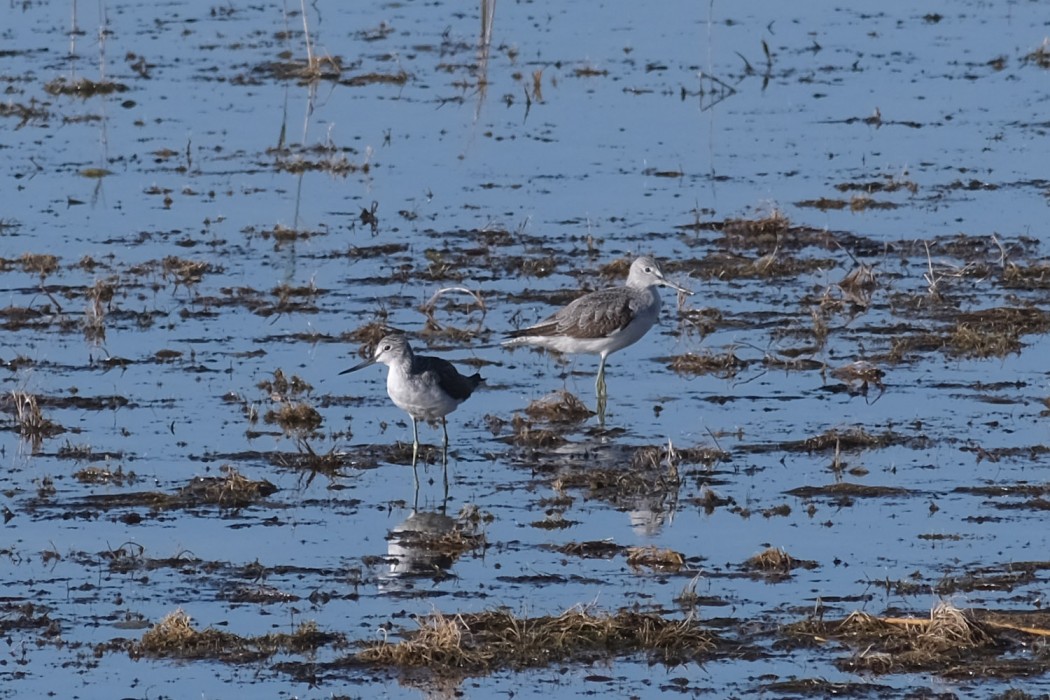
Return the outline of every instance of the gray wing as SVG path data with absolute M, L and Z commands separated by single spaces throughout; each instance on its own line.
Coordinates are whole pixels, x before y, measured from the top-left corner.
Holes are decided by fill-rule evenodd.
M 508 333 L 512 337 L 561 335 L 580 339 L 601 338 L 627 326 L 642 303 L 628 288 L 610 288 L 590 293 L 575 300 L 548 318 L 533 326 Z
M 450 362 L 436 357 L 416 357 L 425 367 L 424 373 L 428 381 L 432 376 L 444 392 L 457 401 L 463 401 L 470 397 L 475 388 L 484 381 L 478 372 L 468 377 L 460 374 Z

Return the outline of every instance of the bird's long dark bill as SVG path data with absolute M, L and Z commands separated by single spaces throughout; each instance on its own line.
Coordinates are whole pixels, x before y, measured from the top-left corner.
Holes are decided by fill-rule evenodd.
M 666 279 L 665 281 L 667 286 L 681 293 L 688 295 L 692 295 L 696 292 L 694 292 Z
M 373 358 L 360 363 L 348 369 L 339 372 L 340 375 L 350 373 L 371 365 L 377 361 Z

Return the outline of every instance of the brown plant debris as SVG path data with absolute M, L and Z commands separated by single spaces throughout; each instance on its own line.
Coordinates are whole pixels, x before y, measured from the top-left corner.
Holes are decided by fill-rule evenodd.
M 242 475 L 231 465 L 222 465 L 220 469 L 223 477 L 196 477 L 190 483 L 179 490 L 177 498 L 185 502 L 210 504 L 233 509 L 246 507 L 276 492 L 278 487 L 266 480 L 254 481 Z
M 1050 265 L 1043 263 L 1027 266 L 1022 266 L 1011 262 L 1004 267 L 1002 281 L 1004 287 L 1012 289 L 1023 289 L 1027 290 L 1050 289 Z
M 273 401 L 283 401 L 310 393 L 314 388 L 295 374 L 288 378 L 280 368 L 273 371 L 273 380 L 263 380 L 257 384 L 258 388 L 268 393 Z
M 654 546 L 646 546 L 642 547 L 627 547 L 627 564 L 634 569 L 647 568 L 662 572 L 679 572 L 685 565 L 685 557 L 680 553 L 673 550 Z
M 532 421 L 527 419 L 515 413 L 511 421 L 511 426 L 513 434 L 511 439 L 514 445 L 536 449 L 556 447 L 566 442 L 566 438 L 559 432 L 552 430 L 535 427 Z
M 188 287 L 198 283 L 203 279 L 204 274 L 218 272 L 218 268 L 206 262 L 184 259 L 173 256 L 168 256 L 161 262 L 161 268 L 165 277 L 174 279 L 176 286 L 181 285 Z
M 288 436 L 300 436 L 312 434 L 320 427 L 323 421 L 321 414 L 314 408 L 308 404 L 301 402 L 289 402 L 281 404 L 277 410 L 268 410 L 263 417 L 264 422 L 268 424 L 277 424 Z
M 697 353 L 691 352 L 670 357 L 669 369 L 679 374 L 696 376 L 709 374 L 721 378 L 731 378 L 746 366 L 745 362 L 735 355 L 730 349 L 722 353 L 707 351 Z
M 93 506 L 105 509 L 128 507 L 146 507 L 155 510 L 198 507 L 204 505 L 213 505 L 229 509 L 240 509 L 253 504 L 277 491 L 277 487 L 267 480 L 253 481 L 242 475 L 233 466 L 223 465 L 220 469 L 224 476 L 195 477 L 173 494 L 156 491 L 124 493 L 93 494 L 84 498 L 84 502 Z
M 813 452 L 831 449 L 838 450 L 854 450 L 882 446 L 890 443 L 890 435 L 877 436 L 868 433 L 863 427 L 857 426 L 842 430 L 833 428 L 821 434 L 803 440 L 784 443 L 781 448 L 791 451 L 798 451 Z
M 814 208 L 824 211 L 833 210 L 838 210 L 846 208 L 850 204 L 846 200 L 833 198 L 821 197 L 817 199 L 802 200 L 795 203 L 797 207 Z
M 107 466 L 99 465 L 91 465 L 76 472 L 72 475 L 78 482 L 86 484 L 109 484 L 120 486 L 135 482 L 138 478 L 135 472 L 131 471 L 125 472 L 122 465 L 118 465 L 115 469 L 111 469 Z
M 59 266 L 59 260 L 55 255 L 49 254 L 43 254 L 25 253 L 19 259 L 25 272 L 35 273 L 44 278 L 57 270 Z
M 1033 64 L 1041 68 L 1050 68 L 1050 38 L 1046 38 L 1039 47 L 1025 55 L 1023 59 L 1023 64 Z
M 594 413 L 576 396 L 565 390 L 559 390 L 531 402 L 525 409 L 525 414 L 530 418 L 549 422 L 566 423 L 578 423 L 589 419 Z
M 320 632 L 314 622 L 302 623 L 293 633 L 274 633 L 253 637 L 245 637 L 232 633 L 209 628 L 198 630 L 192 624 L 191 618 L 180 608 L 169 614 L 143 634 L 141 640 L 128 644 L 128 652 L 134 658 L 144 657 L 190 659 L 216 659 L 231 663 L 244 663 L 268 658 L 280 652 L 300 653 L 311 652 L 321 647 L 340 641 L 341 635 Z
M 857 306 L 864 308 L 870 306 L 872 297 L 878 286 L 878 281 L 873 267 L 858 263 L 837 285 L 848 301 Z
M 869 197 L 862 195 L 855 195 L 851 199 L 849 205 L 852 212 L 857 212 L 869 209 L 896 209 L 899 205 L 895 203 L 886 201 L 877 201 Z
M 594 558 L 609 559 L 624 550 L 624 547 L 607 540 L 597 540 L 599 541 L 572 542 L 554 547 L 555 550 L 561 553 L 572 556 L 577 556 L 583 558 Z
M 440 513 L 420 511 L 414 513 L 405 521 L 391 531 L 387 539 L 395 542 L 404 550 L 415 552 L 425 552 L 428 557 L 436 555 L 446 558 L 450 564 L 466 552 L 483 548 L 486 543 L 486 538 L 479 528 L 480 519 L 474 520 L 471 516 L 473 512 L 463 512 L 457 520 Z
M 877 673 L 901 673 L 932 672 L 948 677 L 972 678 L 976 671 L 983 677 L 1030 675 L 1047 672 L 1050 662 L 1040 656 L 1020 665 L 1000 657 L 1014 648 L 1020 652 L 1030 647 L 1018 634 L 1042 638 L 1050 637 L 1050 626 L 1047 613 L 1004 613 L 993 611 L 963 610 L 943 601 L 931 610 L 928 618 L 877 617 L 863 612 L 854 612 L 844 619 L 835 621 L 811 620 L 787 626 L 784 631 L 788 636 L 810 639 L 819 644 L 833 639 L 852 646 L 856 653 L 835 663 L 839 668 L 853 672 L 860 670 Z
M 16 420 L 21 436 L 36 441 L 59 434 L 65 431 L 63 427 L 43 416 L 36 396 L 20 390 L 15 390 L 11 394 Z
M 771 547 L 751 557 L 743 563 L 742 568 L 746 571 L 757 573 L 769 577 L 789 577 L 794 568 L 813 569 L 819 567 L 816 562 L 809 560 L 802 560 L 794 558 L 781 548 Z
M 367 157 L 360 163 L 351 162 L 347 154 L 353 154 L 352 150 L 328 146 L 320 146 L 311 149 L 286 148 L 270 151 L 276 155 L 275 164 L 276 170 L 297 174 L 310 171 L 326 172 L 335 175 L 346 175 L 358 172 L 369 173 L 371 165 Z M 274 238 L 277 245 L 294 240 L 298 237 L 310 238 L 309 232 L 298 232 L 278 226 L 269 234 Z
M 882 380 L 886 373 L 869 361 L 859 360 L 831 370 L 831 376 L 844 382 L 852 392 L 855 388 L 861 392 L 866 393 L 870 384 L 881 390 L 885 388 Z
M 373 72 L 355 75 L 339 82 L 350 87 L 355 87 L 378 84 L 402 85 L 406 84 L 410 76 L 404 69 L 393 73 L 385 73 Z
M 337 56 L 313 56 L 304 60 L 287 60 L 263 64 L 255 68 L 254 73 L 280 80 L 296 80 L 302 83 L 308 83 L 320 80 L 338 81 L 343 70 L 342 59 Z M 237 81 L 247 81 L 251 79 L 243 76 L 238 76 Z
M 772 250 L 778 247 L 781 235 L 785 234 L 791 225 L 786 215 L 776 210 L 764 218 L 754 220 L 738 219 L 729 219 L 724 222 L 723 230 L 728 240 L 750 247 L 764 248 Z
M 910 492 L 906 489 L 897 487 L 875 486 L 858 484 L 846 482 L 838 482 L 824 486 L 804 486 L 791 489 L 785 492 L 789 495 L 801 498 L 811 498 L 819 496 L 872 498 L 905 495 Z
M 0 103 L 0 117 L 16 117 L 20 120 L 15 129 L 21 128 L 32 121 L 42 121 L 50 118 L 50 112 L 40 104 L 38 104 L 35 98 L 31 98 L 28 104 L 16 103 L 9 101 L 4 103 Z
M 89 97 L 97 95 L 107 95 L 120 92 L 126 92 L 129 88 L 121 83 L 107 80 L 95 81 L 84 78 L 68 80 L 62 76 L 46 83 L 44 87 L 45 92 L 52 95 L 69 95 L 81 97 Z
M 381 314 L 376 319 L 345 334 L 345 341 L 361 344 L 358 350 L 358 355 L 363 358 L 369 358 L 373 356 L 375 347 L 382 338 L 392 333 L 400 332 L 387 324 L 386 314 Z
M 653 613 L 621 611 L 614 614 L 596 613 L 587 608 L 576 607 L 556 617 L 519 618 L 504 610 L 446 616 L 439 611 L 417 619 L 418 630 L 409 634 L 407 639 L 398 643 L 378 642 L 370 644 L 356 655 L 356 660 L 381 666 L 424 667 L 436 674 L 467 673 L 486 673 L 502 668 L 518 669 L 644 652 L 654 661 L 669 664 L 710 657 L 721 643 L 714 634 L 703 629 L 692 619 L 672 620 Z
M 947 335 L 946 350 L 957 356 L 975 358 L 1000 357 L 1020 352 L 1022 345 L 1020 338 L 1026 334 L 1044 334 L 1050 331 L 1050 313 L 1034 308 L 999 307 L 984 310 L 959 314 L 955 328 Z
M 840 183 L 835 185 L 835 189 L 841 192 L 847 192 L 851 191 L 869 194 L 880 192 L 894 192 L 905 189 L 914 195 L 918 190 L 918 185 L 914 182 L 910 180 L 900 179 L 895 176 L 885 176 L 880 180 L 876 180 L 857 182 Z

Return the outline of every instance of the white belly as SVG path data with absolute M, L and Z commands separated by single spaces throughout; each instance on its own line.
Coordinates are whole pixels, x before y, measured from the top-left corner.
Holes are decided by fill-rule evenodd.
M 418 420 L 434 420 L 442 418 L 454 410 L 461 403 L 447 395 L 438 385 L 424 382 L 418 377 L 411 377 L 400 371 L 392 368 L 387 375 L 387 391 L 394 404 Z
M 659 308 L 658 302 L 645 308 L 626 326 L 602 338 L 580 338 L 560 335 L 546 336 L 525 336 L 514 340 L 509 344 L 525 344 L 542 347 L 562 353 L 575 354 L 602 354 L 607 355 L 633 344 L 645 335 L 658 320 Z

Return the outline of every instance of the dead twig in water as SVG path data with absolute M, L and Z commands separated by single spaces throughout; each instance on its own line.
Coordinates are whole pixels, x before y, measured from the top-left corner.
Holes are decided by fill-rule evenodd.
M 477 322 L 477 331 L 480 331 L 487 311 L 487 309 L 482 297 L 476 292 L 466 287 L 448 287 L 439 289 L 433 296 L 419 308 L 426 316 L 429 323 L 437 330 L 441 330 L 443 327 L 435 318 L 436 303 L 444 295 L 455 292 L 466 294 L 474 299 L 481 313 L 481 315 Z M 449 325 L 448 329 L 464 332 L 468 331 Z

